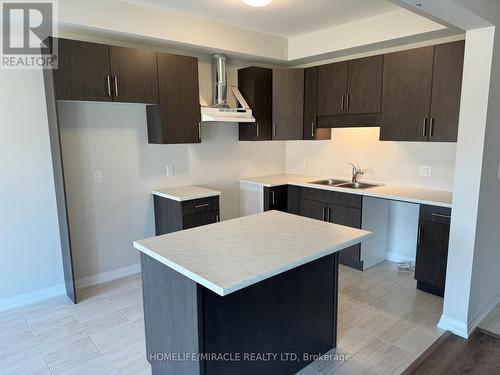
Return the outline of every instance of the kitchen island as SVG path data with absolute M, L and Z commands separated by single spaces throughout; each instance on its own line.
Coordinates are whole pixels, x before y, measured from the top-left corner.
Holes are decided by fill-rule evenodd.
M 313 356 L 323 354 L 336 346 L 338 275 L 338 251 L 367 239 L 371 232 L 324 222 L 276 211 L 257 214 L 134 242 L 134 246 L 141 252 L 147 355 L 154 374 L 224 375 L 229 374 L 293 374 L 314 360 Z

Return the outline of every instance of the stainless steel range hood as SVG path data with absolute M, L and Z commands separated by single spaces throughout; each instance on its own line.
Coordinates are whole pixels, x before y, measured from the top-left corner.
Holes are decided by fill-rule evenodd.
M 222 54 L 213 54 L 213 106 L 207 106 L 202 100 L 201 107 L 201 122 L 247 122 L 252 123 L 256 121 L 252 114 L 252 111 L 236 86 L 231 86 L 231 90 L 235 97 L 241 108 L 229 108 L 227 104 L 227 87 L 226 64 L 226 56 Z

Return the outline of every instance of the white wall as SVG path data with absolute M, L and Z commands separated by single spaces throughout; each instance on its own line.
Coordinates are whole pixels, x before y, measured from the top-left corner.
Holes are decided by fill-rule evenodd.
M 134 240 L 154 235 L 154 223 L 152 197 L 150 193 L 153 188 L 194 184 L 222 191 L 221 204 L 221 218 L 225 220 L 239 216 L 239 193 L 237 179 L 246 176 L 283 173 L 285 166 L 285 142 L 238 142 L 238 126 L 233 123 L 202 124 L 202 143 L 190 145 L 149 145 L 147 141 L 145 106 L 136 104 L 118 104 L 67 102 L 60 102 L 59 107 L 63 154 L 67 186 L 69 213 L 76 279 L 83 278 L 138 263 L 138 253 L 131 247 Z M 211 101 L 211 60 L 202 57 L 199 64 L 201 93 L 207 100 Z M 92 175 L 93 170 L 102 170 L 103 184 L 93 184 Z M 229 85 L 236 80 L 236 66 L 228 66 Z M 174 165 L 175 177 L 166 177 L 166 164 Z
M 420 205 L 402 202 L 396 202 L 392 201 L 390 205 L 388 238 L 387 251 L 387 259 L 396 262 L 415 262 L 416 258 L 416 248 L 419 220 Z
M 0 172 L 0 310 L 12 303 L 35 299 L 64 292 L 62 265 L 52 169 L 44 94 L 43 80 L 41 71 L 12 71 L 0 70 Z M 32 294 L 38 290 L 43 290 L 38 293 Z
M 500 59 L 500 3 L 482 0 L 473 2 L 473 10 L 477 12 L 481 11 L 480 15 L 493 24 L 495 28 L 485 29 L 483 39 L 477 44 L 487 51 L 491 50 L 491 45 L 487 42 L 493 42 L 493 51 L 486 123 L 484 138 L 484 150 L 482 154 L 482 163 L 477 217 L 476 236 L 470 293 L 468 316 L 469 326 L 477 324 L 480 319 L 500 301 L 500 253 L 499 249 L 500 237 L 500 223 L 499 219 L 500 205 L 500 129 L 498 121 L 500 117 Z
M 457 151 L 457 166 L 452 214 L 446 284 L 446 291 L 443 315 L 440 323 L 443 328 L 449 329 L 466 336 L 469 328 L 469 308 L 471 288 L 471 278 L 477 232 L 478 202 L 480 194 L 481 174 L 483 159 L 483 150 L 485 139 L 485 126 L 490 78 L 491 56 L 493 37 L 491 30 L 485 29 L 467 31 L 462 100 L 459 129 L 459 141 Z

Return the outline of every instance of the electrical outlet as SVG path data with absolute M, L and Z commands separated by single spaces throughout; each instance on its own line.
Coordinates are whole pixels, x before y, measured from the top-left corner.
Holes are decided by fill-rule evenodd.
M 303 167 L 305 167 L 307 164 L 307 158 L 302 158 L 304 159 L 301 159 L 300 165 Z
M 172 165 L 167 165 L 166 168 L 166 173 L 167 177 L 169 177 L 174 176 L 174 166 Z
M 422 166 L 421 164 L 419 173 L 420 177 L 427 177 L 427 178 L 432 176 L 432 170 L 431 166 Z
M 94 184 L 98 184 L 102 183 L 102 172 L 98 170 L 94 171 L 93 172 L 93 182 Z

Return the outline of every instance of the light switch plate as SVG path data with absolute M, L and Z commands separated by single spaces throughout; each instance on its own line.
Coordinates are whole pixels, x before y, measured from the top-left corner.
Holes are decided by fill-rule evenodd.
M 432 176 L 432 170 L 431 166 L 429 166 L 421 165 L 419 169 L 419 173 L 420 177 L 427 177 L 427 178 Z
M 307 158 L 302 158 L 304 159 L 301 159 L 300 165 L 303 167 L 305 167 L 307 164 Z

